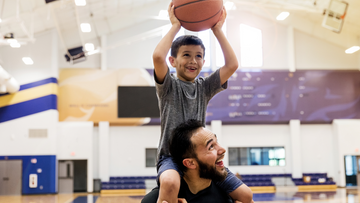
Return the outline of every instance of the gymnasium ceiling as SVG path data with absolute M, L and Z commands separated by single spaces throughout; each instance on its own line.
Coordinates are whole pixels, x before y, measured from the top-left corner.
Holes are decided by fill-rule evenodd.
M 111 34 L 123 30 L 141 23 L 149 23 L 160 20 L 158 16 L 160 10 L 166 10 L 170 0 L 86 0 L 87 4 L 84 6 L 75 6 L 74 0 L 60 0 L 46 4 L 44 0 L 0 0 L 0 18 L 3 20 L 0 23 L 0 35 L 4 35 L 8 33 L 14 33 L 15 38 L 24 45 L 32 41 L 36 40 L 36 34 L 51 29 L 56 28 L 63 39 L 64 43 L 67 48 L 72 48 L 77 41 L 83 44 L 90 40 L 98 39 L 102 35 Z M 234 12 L 245 12 L 258 15 L 284 25 L 293 27 L 298 30 L 338 45 L 345 48 L 355 45 L 360 45 L 360 0 L 345 0 L 349 5 L 343 28 L 340 34 L 333 32 L 322 27 L 323 13 L 328 6 L 330 0 L 231 0 L 235 4 L 236 9 L 228 12 L 230 17 Z M 82 33 L 78 25 L 85 22 L 90 24 L 93 30 L 89 33 Z M 281 11 L 286 11 L 290 12 L 290 16 L 283 21 L 276 21 L 275 18 Z M 9 46 L 7 42 L 0 37 L 0 46 Z M 224 0 L 225 3 L 230 0 Z

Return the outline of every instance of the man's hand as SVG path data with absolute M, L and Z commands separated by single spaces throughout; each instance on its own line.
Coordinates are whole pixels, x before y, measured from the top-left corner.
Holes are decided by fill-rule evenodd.
M 225 21 L 227 14 L 225 7 L 223 7 L 223 8 L 220 19 L 219 20 L 215 25 L 211 28 L 213 32 L 215 32 L 219 30 L 221 30 L 222 27 Z
M 172 25 L 175 26 L 173 25 L 181 27 L 181 23 L 180 22 L 176 17 L 174 13 L 174 6 L 172 2 L 169 5 L 168 10 L 169 18 Z

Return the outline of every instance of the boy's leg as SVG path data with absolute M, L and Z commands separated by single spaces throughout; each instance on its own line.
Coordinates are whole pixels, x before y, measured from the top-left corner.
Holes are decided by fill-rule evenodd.
M 230 195 L 233 200 L 242 202 L 243 203 L 252 203 L 253 194 L 250 188 L 246 185 L 239 179 L 227 168 L 226 169 L 228 173 L 228 174 L 226 178 L 223 182 L 217 182 L 218 185 L 225 191 Z
M 160 189 L 159 192 L 159 196 L 157 202 L 158 203 L 163 203 L 161 202 L 166 201 L 169 203 L 177 203 L 178 201 L 178 195 L 180 188 L 181 176 L 182 174 L 170 156 L 161 156 L 159 160 L 157 165 L 158 169 L 158 173 L 157 182 Z
M 162 173 L 159 178 L 160 186 L 159 195 L 157 203 L 163 203 L 161 202 L 166 201 L 169 203 L 177 203 L 178 201 L 178 195 L 180 188 L 180 177 L 179 173 L 175 170 L 170 169 L 163 172 Z

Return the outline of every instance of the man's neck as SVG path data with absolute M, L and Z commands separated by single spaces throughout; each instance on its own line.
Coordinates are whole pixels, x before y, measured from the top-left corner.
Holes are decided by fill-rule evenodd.
M 190 172 L 186 172 L 183 177 L 186 182 L 191 193 L 196 194 L 200 191 L 203 190 L 211 185 L 211 179 L 208 179 L 200 178 L 198 174 L 195 174 Z

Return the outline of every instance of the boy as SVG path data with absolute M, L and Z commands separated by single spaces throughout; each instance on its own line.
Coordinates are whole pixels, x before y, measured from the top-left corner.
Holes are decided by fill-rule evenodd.
M 157 180 L 160 188 L 158 203 L 165 201 L 169 203 L 178 203 L 177 197 L 180 186 L 180 177 L 183 174 L 172 160 L 169 150 L 169 138 L 173 129 L 181 123 L 189 119 L 193 119 L 200 120 L 205 127 L 205 117 L 207 104 L 212 97 L 219 92 L 227 88 L 227 80 L 236 71 L 238 64 L 236 56 L 225 36 L 221 29 L 226 17 L 226 11 L 223 9 L 221 18 L 217 24 L 211 29 L 218 40 L 224 53 L 225 65 L 209 76 L 205 78 L 196 79 L 203 67 L 205 48 L 200 39 L 194 36 L 182 36 L 172 42 L 176 34 L 181 29 L 181 24 L 174 14 L 174 6 L 170 3 L 168 10 L 172 27 L 156 47 L 153 54 L 154 72 L 154 76 L 156 83 L 156 89 L 159 102 L 161 122 L 161 134 L 158 152 L 158 165 L 157 163 L 158 176 Z M 250 203 L 252 200 L 252 191 L 233 174 L 228 170 L 229 173 L 225 181 L 217 184 L 235 200 L 245 203 Z M 170 75 L 168 67 L 166 63 L 166 56 L 171 47 L 171 55 L 169 58 L 171 65 L 176 68 L 177 77 Z

